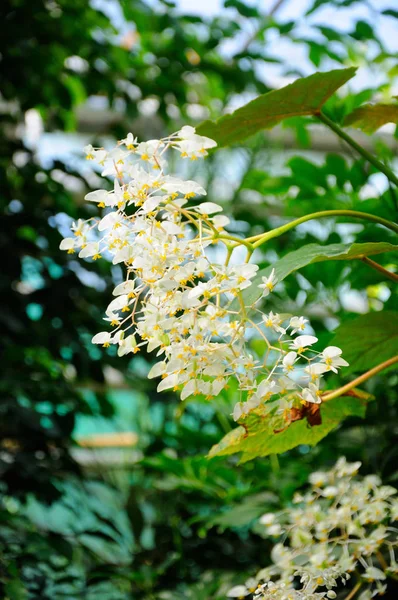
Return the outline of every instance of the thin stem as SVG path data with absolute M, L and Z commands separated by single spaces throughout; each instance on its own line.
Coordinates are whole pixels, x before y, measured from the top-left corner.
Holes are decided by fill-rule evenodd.
M 303 223 L 307 221 L 323 217 L 331 217 L 344 216 L 371 221 L 382 225 L 398 234 L 398 225 L 383 218 L 372 214 L 349 210 L 327 210 L 325 211 L 320 211 L 303 216 L 288 223 L 263 234 L 256 235 L 246 239 L 246 242 L 251 243 L 253 248 L 257 248 L 265 242 L 272 238 L 277 237 Z
M 250 260 L 254 250 L 253 250 L 249 248 L 248 251 L 245 261 L 245 263 L 249 263 Z
M 356 594 L 358 592 L 362 585 L 362 583 L 360 580 L 351 591 L 345 598 L 344 600 L 352 600 L 352 599 Z
M 377 551 L 376 554 L 378 560 L 384 571 L 387 571 L 388 569 L 388 565 L 386 561 L 380 551 Z
M 364 256 L 360 258 L 363 262 L 372 268 L 376 270 L 388 278 L 395 282 L 398 282 L 398 274 L 396 274 L 386 269 L 376 262 L 369 258 L 365 256 Z
M 215 239 L 226 240 L 231 241 L 236 243 L 236 245 L 242 245 L 246 246 L 249 250 L 253 251 L 253 247 L 251 243 L 245 239 L 243 239 L 230 235 L 221 234 L 217 234 L 214 238 Z M 397 226 L 397 230 L 398 232 L 398 228 Z
M 277 0 L 275 4 L 271 9 L 268 14 L 269 18 L 270 17 L 274 16 L 279 9 L 285 1 L 286 0 Z
M 366 381 L 381 371 L 389 367 L 398 362 L 398 354 L 371 369 L 347 384 L 322 396 L 322 401 L 325 402 L 344 395 L 344 394 L 362 383 Z
M 225 261 L 224 266 L 228 266 L 229 263 L 233 252 L 233 248 L 231 247 L 227 247 L 227 253 Z
M 398 178 L 392 170 L 372 154 L 365 149 L 343 130 L 333 121 L 327 117 L 323 112 L 319 112 L 316 116 L 327 126 L 335 132 L 336 134 L 353 148 L 377 169 L 386 175 L 389 180 L 398 186 Z

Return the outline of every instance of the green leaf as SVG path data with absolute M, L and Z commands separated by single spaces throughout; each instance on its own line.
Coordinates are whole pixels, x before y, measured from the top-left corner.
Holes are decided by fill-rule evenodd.
M 210 528 L 217 525 L 222 531 L 229 528 L 234 529 L 248 526 L 258 519 L 265 511 L 268 507 L 277 504 L 278 499 L 276 495 L 268 492 L 264 492 L 258 494 L 252 495 L 242 499 L 238 503 L 228 507 L 225 511 L 218 514 L 208 521 L 205 527 Z
M 206 121 L 197 127 L 198 134 L 207 136 L 215 140 L 219 146 L 225 146 L 242 140 L 264 129 L 272 128 L 284 119 L 289 117 L 311 115 L 317 113 L 329 97 L 340 87 L 355 75 L 356 68 L 351 68 L 335 70 L 325 73 L 316 73 L 308 77 L 299 79 L 286 87 L 263 94 L 231 114 L 222 117 L 216 121 Z
M 350 366 L 345 369 L 345 373 L 349 372 L 353 373 L 366 371 L 398 354 L 398 312 L 390 311 L 383 311 L 360 316 L 354 320 L 344 323 L 337 328 L 334 337 L 331 341 L 331 345 L 336 345 L 342 349 L 344 358 L 348 361 Z
M 398 19 L 398 10 L 391 9 L 387 9 L 383 11 L 382 14 L 386 16 L 391 16 L 397 19 Z
M 369 104 L 359 107 L 346 117 L 344 124 L 359 128 L 366 133 L 371 134 L 387 123 L 391 123 L 398 124 L 398 103 L 396 104 Z
M 212 447 L 208 457 L 223 456 L 242 452 L 241 463 L 257 458 L 285 452 L 302 444 L 314 446 L 329 433 L 338 426 L 345 417 L 352 416 L 364 417 L 366 412 L 366 401 L 371 399 L 368 394 L 366 398 L 341 397 L 322 404 L 320 409 L 322 420 L 322 424 L 311 427 L 305 419 L 293 423 L 283 431 L 274 433 L 270 420 L 266 418 L 267 412 L 266 405 L 253 411 L 240 421 L 245 424 L 228 433 L 220 442 Z
M 342 244 L 333 244 L 325 246 L 314 244 L 306 245 L 295 251 L 289 253 L 279 260 L 268 267 L 259 271 L 250 288 L 244 294 L 245 303 L 248 305 L 252 304 L 261 294 L 257 286 L 261 281 L 263 276 L 269 276 L 273 268 L 279 282 L 295 271 L 312 263 L 333 260 L 351 260 L 356 259 L 362 256 L 368 256 L 398 250 L 398 245 L 394 245 L 387 242 L 370 242 L 366 243 Z
M 28 593 L 22 580 L 16 578 L 6 583 L 5 588 L 6 599 L 8 598 L 14 600 L 28 600 Z
M 252 17 L 256 18 L 259 17 L 259 13 L 257 9 L 253 7 L 249 6 L 245 3 L 239 0 L 227 0 L 223 3 L 225 8 L 234 8 L 243 16 L 248 18 Z

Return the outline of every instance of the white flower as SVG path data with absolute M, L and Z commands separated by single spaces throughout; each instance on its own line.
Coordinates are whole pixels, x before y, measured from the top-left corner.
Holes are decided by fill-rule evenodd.
M 113 178 L 113 190 L 98 189 L 86 194 L 86 200 L 106 209 L 100 218 L 80 219 L 71 226 L 72 234 L 61 242 L 61 248 L 69 252 L 79 252 L 80 257 L 96 260 L 102 256 L 125 270 L 125 280 L 116 286 L 104 318 L 112 329 L 112 333 L 103 332 L 94 337 L 94 343 L 116 344 L 119 356 L 137 352 L 144 346 L 148 352 L 156 352 L 158 361 L 148 376 L 162 378 L 158 386 L 159 391 L 170 389 L 181 392 L 181 399 L 203 394 L 207 400 L 220 394 L 232 377 L 237 383 L 237 392 L 247 399 L 236 404 L 232 415 L 236 421 L 268 401 L 267 416 L 271 428 L 280 429 L 282 419 L 288 423 L 298 396 L 287 392 L 302 389 L 295 381 L 303 369 L 311 382 L 303 393 L 309 401 L 320 402 L 313 394 L 323 373 L 343 364 L 339 355 L 330 355 L 330 348 L 317 360 L 318 353 L 303 354 L 317 339 L 313 336 L 299 336 L 293 342 L 291 336 L 304 330 L 307 320 L 299 316 L 287 317 L 271 311 L 264 315 L 260 309 L 261 297 L 253 301 L 258 265 L 251 263 L 239 264 L 229 252 L 219 265 L 217 243 L 228 244 L 230 235 L 222 229 L 230 222 L 220 205 L 213 202 L 196 203 L 195 196 L 205 196 L 207 191 L 198 183 L 166 173 L 166 156 L 172 147 L 190 159 L 203 158 L 217 143 L 196 133 L 193 127 L 187 126 L 166 138 L 139 142 L 131 132 L 110 151 L 88 145 L 86 149 L 89 158 L 103 165 L 102 176 Z M 273 290 L 277 282 L 274 268 L 267 277 L 261 278 L 262 299 Z M 251 345 L 255 338 L 264 342 L 264 355 L 254 354 Z
M 258 285 L 259 288 L 263 290 L 263 295 L 264 297 L 268 296 L 270 292 L 272 292 L 277 282 L 277 279 L 275 273 L 275 269 L 272 269 L 271 273 L 269 277 L 262 277 L 262 284 Z
M 79 253 L 79 257 L 82 258 L 92 257 L 94 260 L 100 258 L 101 258 L 100 250 L 98 242 L 89 242 L 83 246 Z
M 74 253 L 75 249 L 75 248 L 79 247 L 79 242 L 75 239 L 77 238 L 64 238 L 61 242 L 59 246 L 60 250 L 67 250 L 70 254 Z
M 303 336 L 299 336 L 293 340 L 289 347 L 293 350 L 297 351 L 299 354 L 303 352 L 307 349 L 307 347 L 312 345 L 316 343 L 319 339 L 314 336 L 308 335 L 301 335 Z
M 195 207 L 192 209 L 198 212 L 199 212 L 203 215 L 209 215 L 220 212 L 223 210 L 221 206 L 212 202 L 204 202 Z
M 120 295 L 131 294 L 134 292 L 135 286 L 135 281 L 133 280 L 127 280 L 116 286 L 113 291 L 113 295 L 116 296 Z
M 86 157 L 87 160 L 95 160 L 99 162 L 100 163 L 104 160 L 106 156 L 106 152 L 104 150 L 100 149 L 95 149 L 91 144 L 84 146 L 84 150 Z
M 327 366 L 321 363 L 313 363 L 304 368 L 305 374 L 306 372 L 309 376 L 312 383 L 318 382 L 321 375 L 328 370 Z
M 307 402 L 318 404 L 322 403 L 321 402 L 321 392 L 318 387 L 318 386 L 312 383 L 309 383 L 308 388 L 304 388 L 301 393 L 302 398 Z
M 297 357 L 297 353 L 292 351 L 286 354 L 283 359 L 283 366 L 286 373 L 290 373 L 294 369 L 294 365 L 296 361 Z
M 274 329 L 275 331 L 283 334 L 286 333 L 286 330 L 280 326 L 282 322 L 282 319 L 279 314 L 275 314 L 271 311 L 268 315 L 264 314 L 262 318 L 263 318 L 264 324 L 266 327 Z
M 304 331 L 306 323 L 309 321 L 302 316 L 298 317 L 294 316 L 290 319 L 289 326 L 292 330 L 290 335 L 293 335 L 299 331 Z
M 234 587 L 228 591 L 227 596 L 230 598 L 244 598 L 244 597 L 254 593 L 257 588 L 257 580 L 253 578 L 249 578 L 245 583 L 245 585 L 239 585 Z
M 259 522 L 264 525 L 270 525 L 274 523 L 276 516 L 274 513 L 266 513 L 260 517 Z
M 136 353 L 139 349 L 134 335 L 130 335 L 125 338 L 122 339 L 119 344 L 118 355 L 119 356 L 123 356 L 132 352 L 132 353 Z
M 124 143 L 128 150 L 134 150 L 135 144 L 136 146 L 138 141 L 137 139 L 132 133 L 128 133 L 126 137 L 122 141 L 122 143 Z
M 235 404 L 232 415 L 234 420 L 234 421 L 238 421 L 244 412 L 243 411 L 243 404 L 240 402 L 239 402 Z
M 207 150 L 216 146 L 216 142 L 204 136 L 197 135 L 194 128 L 189 126 L 185 126 L 176 134 L 179 139 L 179 141 L 173 143 L 173 147 L 178 148 L 183 158 L 188 157 L 193 160 L 199 157 L 203 157 L 207 155 Z
M 386 579 L 386 577 L 385 573 L 381 570 L 375 567 L 369 566 L 363 575 L 362 574 L 363 578 L 370 582 L 376 581 L 381 581 Z
M 227 594 L 229 598 L 243 598 L 249 594 L 251 593 L 247 588 L 245 585 L 237 585 L 239 586 L 235 586 L 229 590 Z
M 92 339 L 92 343 L 97 344 L 101 344 L 105 347 L 109 346 L 111 342 L 111 333 L 109 332 L 101 332 L 95 335 L 94 335 Z
M 113 195 L 106 190 L 100 189 L 87 193 L 84 200 L 97 203 L 99 207 L 103 208 L 107 206 L 113 206 Z
M 348 362 L 341 358 L 342 350 L 335 346 L 329 346 L 321 352 L 321 356 L 327 368 L 327 370 L 331 370 L 337 373 L 339 367 L 344 366 L 348 366 Z

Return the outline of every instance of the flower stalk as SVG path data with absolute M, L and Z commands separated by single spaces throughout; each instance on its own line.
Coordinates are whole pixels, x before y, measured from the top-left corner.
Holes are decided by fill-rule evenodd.
M 338 389 L 322 395 L 322 401 L 325 402 L 344 395 L 346 393 L 369 379 L 383 370 L 393 365 L 398 362 L 398 355 L 393 357 L 374 367 L 355 379 L 349 383 L 339 388 Z
M 269 240 L 279 236 L 305 222 L 324 217 L 333 217 L 344 216 L 356 219 L 361 219 L 370 221 L 382 225 L 396 233 L 398 233 L 398 225 L 379 216 L 358 211 L 348 210 L 327 210 L 325 211 L 320 211 L 306 215 L 265 233 L 246 238 L 246 242 L 252 243 L 253 248 L 257 248 Z

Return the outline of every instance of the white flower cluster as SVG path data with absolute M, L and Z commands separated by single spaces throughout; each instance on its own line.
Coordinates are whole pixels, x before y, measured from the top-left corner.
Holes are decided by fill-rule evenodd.
M 396 488 L 382 485 L 378 476 L 372 475 L 360 479 L 356 476 L 361 463 L 347 463 L 345 458 L 340 458 L 331 471 L 312 473 L 309 479 L 311 487 L 307 494 L 296 494 L 293 500 L 293 506 L 278 514 L 268 513 L 259 518 L 266 534 L 275 537 L 283 536 L 284 541 L 275 545 L 271 553 L 273 564 L 259 572 L 257 577 L 231 589 L 228 598 L 252 598 L 256 600 L 312 600 L 337 598 L 334 589 L 340 582 L 346 584 L 348 580 L 355 579 L 352 589 L 358 593 L 358 600 L 368 600 L 386 591 L 386 577 L 397 578 L 398 570 L 395 553 L 398 545 L 397 528 L 392 525 L 398 518 L 398 498 Z
M 234 410 L 235 421 L 242 417 L 271 398 L 270 408 L 287 422 L 293 405 L 321 403 L 320 379 L 324 373 L 348 364 L 341 356 L 341 349 L 332 346 L 319 353 L 310 348 L 317 342 L 316 336 L 304 334 L 308 321 L 302 316 L 282 316 L 271 312 L 264 314 L 257 305 L 273 291 L 277 281 L 274 270 L 269 276 L 253 282 L 258 266 L 249 262 L 252 252 L 250 243 L 229 234 L 225 229 L 229 222 L 219 205 L 212 202 L 194 202 L 193 198 L 207 194 L 198 183 L 165 174 L 167 150 L 173 149 L 191 160 L 206 156 L 207 150 L 217 144 L 210 139 L 196 134 L 194 128 L 186 126 L 167 138 L 139 143 L 131 133 L 110 151 L 85 147 L 87 159 L 96 161 L 103 166 L 102 176 L 114 179 L 113 191 L 101 189 L 88 193 L 85 199 L 105 210 L 102 219 L 80 220 L 72 225 L 73 236 L 64 239 L 60 247 L 83 258 L 99 259 L 104 255 L 115 264 L 125 264 L 126 279 L 115 288 L 105 318 L 113 329 L 96 334 L 92 342 L 106 346 L 117 344 L 119 355 L 138 352 L 144 344 L 160 358 L 150 372 L 149 377 L 162 377 L 158 390 L 181 390 L 181 399 L 200 394 L 209 399 L 220 394 L 232 375 L 238 381 L 241 397 Z M 248 250 L 247 262 L 236 265 L 231 260 L 234 248 L 244 245 Z M 255 355 L 247 343 L 256 335 L 266 343 L 264 355 Z M 256 302 L 247 302 L 247 291 L 251 286 L 262 291 Z M 225 257 L 221 263 L 214 261 L 214 244 L 221 244 Z

